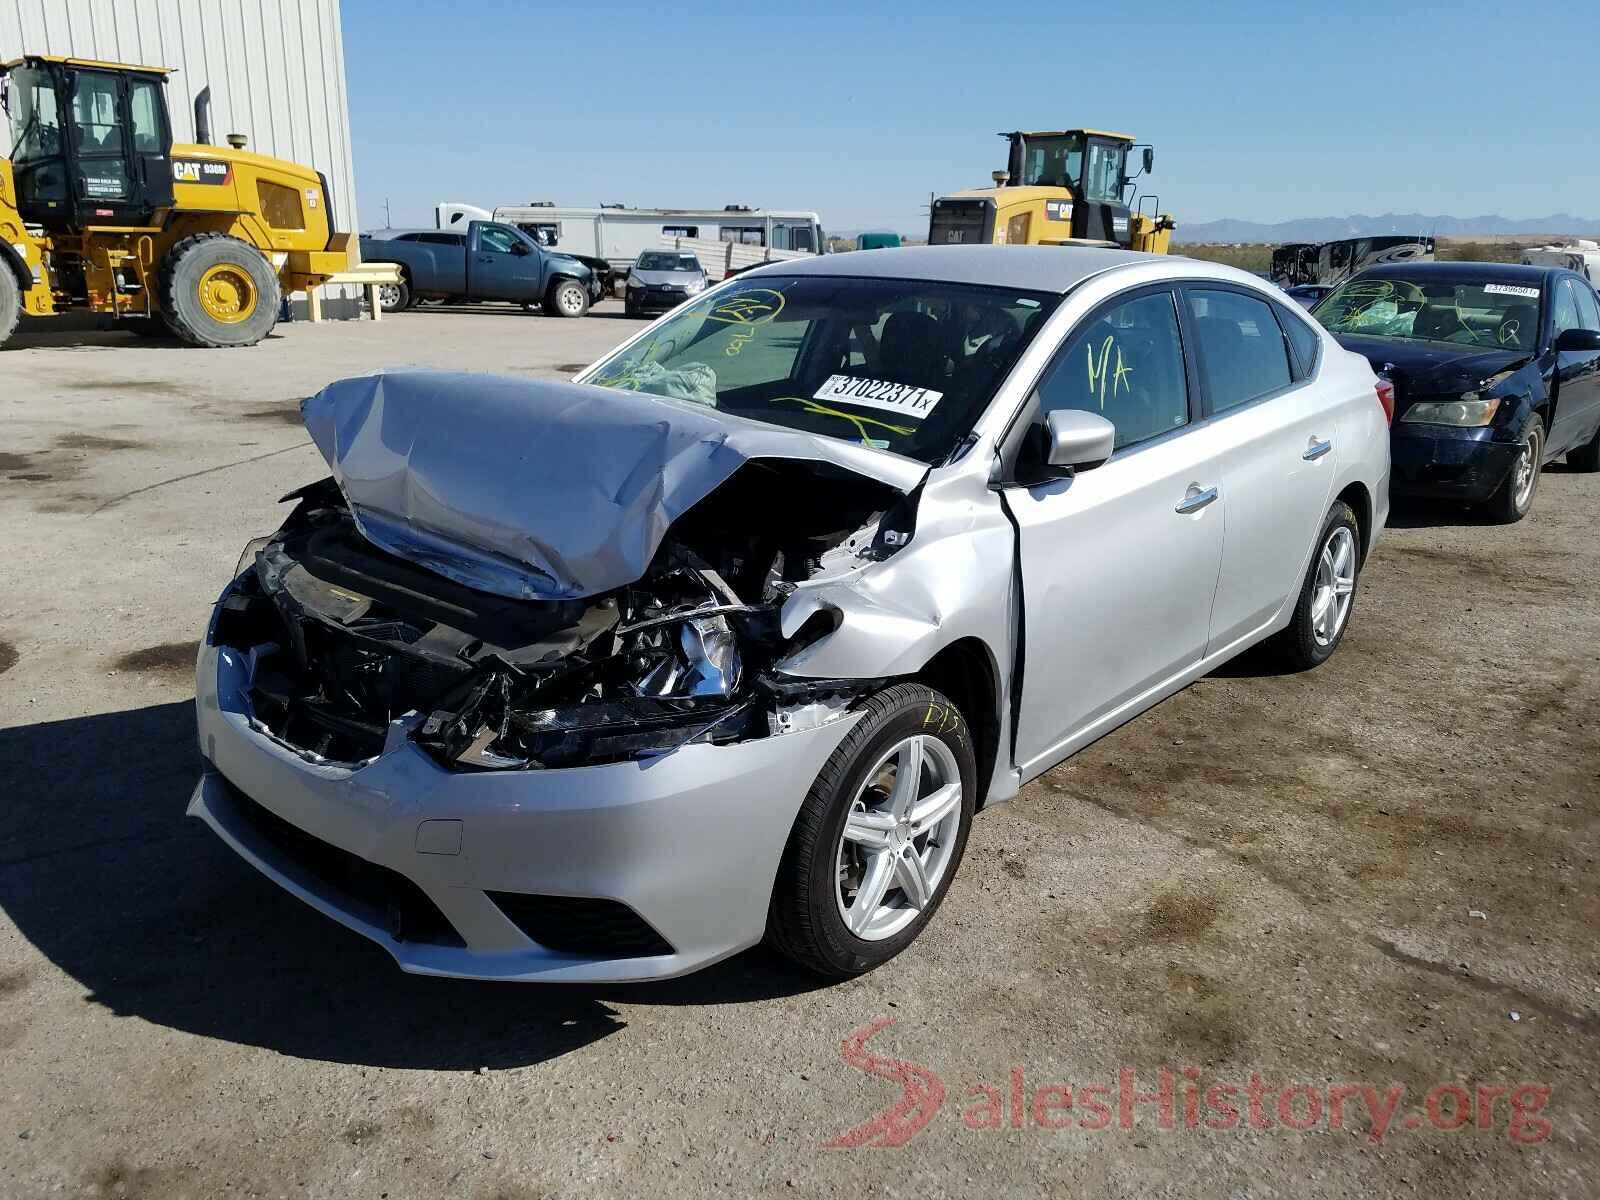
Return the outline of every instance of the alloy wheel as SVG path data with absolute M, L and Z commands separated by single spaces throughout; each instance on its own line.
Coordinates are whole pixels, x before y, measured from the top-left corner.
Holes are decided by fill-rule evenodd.
M 875 942 L 895 935 L 931 905 L 951 864 L 963 814 L 961 777 L 954 753 L 941 739 L 927 734 L 914 734 L 891 746 L 869 771 L 849 810 L 836 854 L 836 899 L 845 925 L 856 937 Z
M 1353 601 L 1357 554 L 1354 534 L 1348 525 L 1337 525 L 1330 533 L 1320 552 L 1313 589 L 1311 618 L 1313 636 L 1318 646 L 1325 647 L 1336 641 L 1348 617 Z
M 1530 504 L 1537 477 L 1540 453 L 1542 446 L 1542 437 L 1537 427 L 1531 429 L 1523 441 L 1518 457 L 1513 468 L 1513 498 L 1516 509 L 1520 512 Z

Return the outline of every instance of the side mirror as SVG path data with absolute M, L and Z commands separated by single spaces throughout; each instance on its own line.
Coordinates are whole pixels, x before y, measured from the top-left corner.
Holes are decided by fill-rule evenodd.
M 1565 330 L 1556 338 L 1555 349 L 1559 352 L 1583 352 L 1600 351 L 1600 332 L 1591 330 L 1574 328 Z
M 1100 465 L 1112 455 L 1115 443 L 1115 427 L 1112 422 L 1097 414 L 1076 410 L 1064 409 L 1048 412 L 1045 422 L 1045 461 L 1048 466 L 1061 470 L 1087 469 Z
M 512 248 L 512 253 L 517 256 L 522 257 L 528 256 L 532 252 L 530 246 L 526 243 L 518 241 L 513 243 Z
M 1148 174 L 1153 173 L 1154 152 L 1152 147 L 1144 147 L 1142 155 L 1143 173 Z

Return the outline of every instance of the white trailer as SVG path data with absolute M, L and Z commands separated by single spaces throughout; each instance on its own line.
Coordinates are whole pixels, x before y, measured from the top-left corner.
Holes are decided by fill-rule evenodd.
M 1572 243 L 1525 249 L 1522 258 L 1523 264 L 1564 267 L 1582 275 L 1600 290 L 1600 244 L 1593 240 L 1579 239 Z
M 491 212 L 469 205 L 449 202 L 436 205 L 436 222 L 441 229 L 469 220 L 490 220 L 519 227 L 542 244 L 576 256 L 606 259 L 617 271 L 626 271 L 640 252 L 661 248 L 665 240 L 709 241 L 803 254 L 819 253 L 825 244 L 819 216 L 816 212 L 768 210 L 732 206 L 721 209 L 635 209 L 615 207 L 499 206 Z

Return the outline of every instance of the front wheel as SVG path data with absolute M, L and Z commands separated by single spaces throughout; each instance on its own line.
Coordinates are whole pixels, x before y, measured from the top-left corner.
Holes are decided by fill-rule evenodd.
M 1328 511 L 1309 567 L 1298 596 L 1290 625 L 1274 639 L 1273 649 L 1284 668 L 1295 671 L 1313 668 L 1331 657 L 1343 637 L 1353 607 L 1361 563 L 1360 532 L 1353 510 L 1344 501 L 1336 501 Z
M 589 308 L 589 289 L 581 282 L 571 279 L 559 279 L 551 285 L 545 301 L 545 310 L 552 315 L 567 318 L 578 318 L 584 316 Z
M 975 807 L 978 772 L 970 732 L 960 711 L 944 695 L 918 684 L 898 684 L 867 699 L 858 722 L 824 766 L 803 803 L 782 858 L 769 911 L 768 938 L 785 955 L 820 975 L 838 979 L 858 975 L 887 962 L 912 942 L 931 919 L 948 890 L 961 861 Z
M 1520 441 L 1517 456 L 1506 478 L 1497 490 L 1483 506 L 1484 513 L 1493 521 L 1504 524 L 1514 523 L 1523 519 L 1531 509 L 1541 470 L 1545 434 L 1543 422 L 1535 415 L 1529 421 Z
M 235 237 L 214 233 L 201 233 L 180 240 L 164 257 L 159 274 L 160 309 L 174 333 L 188 343 L 204 347 L 227 348 L 255 345 L 276 325 L 281 296 L 278 276 L 257 248 Z

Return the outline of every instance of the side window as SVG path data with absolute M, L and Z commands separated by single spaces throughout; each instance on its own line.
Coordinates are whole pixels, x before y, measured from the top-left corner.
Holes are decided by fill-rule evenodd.
M 1196 344 L 1198 370 L 1214 412 L 1223 412 L 1290 385 L 1292 378 L 1285 339 L 1268 302 L 1235 292 L 1186 288 L 1185 297 Z
M 1188 395 L 1177 315 L 1172 294 L 1164 291 L 1127 300 L 1101 312 L 1073 334 L 1066 351 L 1052 364 L 1037 390 L 1040 414 L 1062 409 L 1075 409 L 1102 414 L 1116 426 L 1115 447 L 1133 445 L 1188 423 Z
M 479 248 L 483 251 L 508 254 L 513 252 L 513 246 L 519 243 L 519 239 L 508 229 L 493 225 L 483 225 L 479 231 Z
M 160 114 L 160 98 L 157 91 L 160 85 L 148 80 L 134 80 L 130 86 L 130 110 L 134 151 L 141 154 L 158 154 L 163 150 L 163 140 Z
M 1557 336 L 1564 331 L 1581 327 L 1578 306 L 1577 292 L 1569 279 L 1558 280 L 1554 303 L 1554 332 Z
M 1600 300 L 1592 289 L 1577 287 L 1576 292 L 1580 320 L 1582 328 L 1600 332 Z
M 1297 365 L 1296 379 L 1307 379 L 1315 369 L 1321 345 L 1320 338 L 1307 322 L 1286 309 L 1279 308 L 1276 313 L 1289 340 Z

